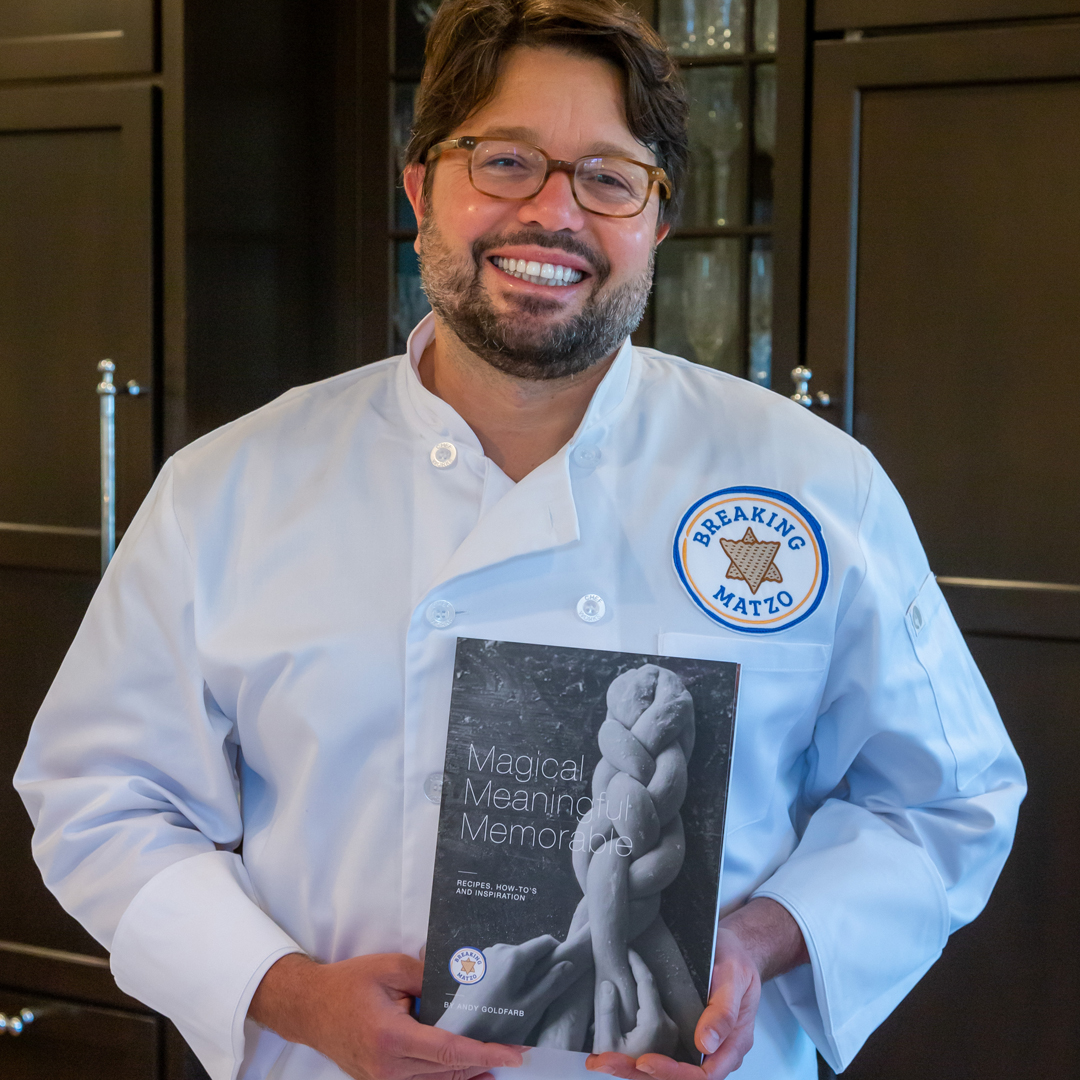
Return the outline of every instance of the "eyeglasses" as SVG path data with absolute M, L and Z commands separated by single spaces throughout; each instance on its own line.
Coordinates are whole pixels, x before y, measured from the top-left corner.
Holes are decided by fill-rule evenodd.
M 571 162 L 548 158 L 542 148 L 518 141 L 461 137 L 434 144 L 428 151 L 425 159 L 428 164 L 448 150 L 463 149 L 469 151 L 469 178 L 475 189 L 493 198 L 524 201 L 539 193 L 553 172 L 563 172 L 568 175 L 573 196 L 582 209 L 598 215 L 625 218 L 640 214 L 647 204 L 654 185 L 660 187 L 663 199 L 670 199 L 672 190 L 670 181 L 664 169 L 620 156 L 586 156 Z

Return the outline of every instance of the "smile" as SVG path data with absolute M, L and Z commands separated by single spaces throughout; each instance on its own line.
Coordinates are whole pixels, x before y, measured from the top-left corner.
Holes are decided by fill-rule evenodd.
M 495 256 L 491 260 L 498 268 L 511 275 L 537 285 L 556 286 L 567 286 L 579 282 L 584 276 L 581 271 L 562 265 Z

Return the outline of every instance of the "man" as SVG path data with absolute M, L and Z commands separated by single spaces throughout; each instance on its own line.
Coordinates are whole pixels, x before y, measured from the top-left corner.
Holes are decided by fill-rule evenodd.
M 898 496 L 864 449 L 791 403 L 745 382 L 631 346 L 685 157 L 685 107 L 671 64 L 653 31 L 613 0 L 447 0 L 434 22 L 405 185 L 420 224 L 418 250 L 434 314 L 413 332 L 406 355 L 297 391 L 191 445 L 166 466 L 123 542 L 37 721 L 16 780 L 36 824 L 35 854 L 50 888 L 108 949 L 119 985 L 174 1019 L 215 1078 L 472 1077 L 510 1066 L 518 1077 L 586 1076 L 586 1068 L 630 1078 L 779 1077 L 815 1076 L 815 1044 L 838 1070 L 938 956 L 949 932 L 979 912 L 1007 854 L 1024 783 L 1019 763 L 944 603 Z M 417 1023 L 410 1014 L 421 976 L 455 639 L 458 635 L 739 661 L 742 678 L 713 986 L 696 1032 L 702 1068 L 658 1056 L 578 1055 L 482 1043 Z

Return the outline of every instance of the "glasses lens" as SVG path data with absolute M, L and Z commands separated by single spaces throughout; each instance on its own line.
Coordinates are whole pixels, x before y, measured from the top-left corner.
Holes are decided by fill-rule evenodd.
M 529 198 L 538 190 L 546 171 L 546 159 L 535 148 L 507 141 L 480 141 L 474 148 L 472 160 L 472 180 L 475 187 L 483 193 L 502 198 Z
M 575 188 L 578 199 L 585 208 L 601 214 L 616 215 L 637 213 L 643 206 L 649 189 L 649 173 L 641 166 L 622 159 L 600 157 L 584 159 L 578 162 L 575 173 Z

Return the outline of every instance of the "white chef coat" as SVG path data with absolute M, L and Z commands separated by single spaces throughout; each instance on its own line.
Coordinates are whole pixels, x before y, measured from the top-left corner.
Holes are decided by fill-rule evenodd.
M 33 729 L 16 781 L 35 823 L 34 854 L 50 889 L 107 949 L 120 987 L 173 1019 L 214 1078 L 329 1080 L 343 1075 L 329 1061 L 244 1020 L 261 975 L 282 955 L 299 949 L 325 962 L 390 950 L 416 955 L 425 938 L 439 809 L 424 783 L 441 770 L 457 636 L 739 661 L 743 665 L 721 894 L 725 911 L 754 895 L 773 897 L 795 916 L 812 961 L 766 986 L 753 1048 L 739 1076 L 761 1080 L 816 1077 L 814 1044 L 838 1072 L 939 955 L 949 933 L 978 914 L 1009 852 L 1024 773 L 934 580 L 901 499 L 865 448 L 790 401 L 744 381 L 625 343 L 569 444 L 516 485 L 499 470 L 455 410 L 423 388 L 415 366 L 434 329 L 430 317 L 414 331 L 407 354 L 296 390 L 188 446 L 167 463 L 115 555 Z M 737 484 L 788 493 L 819 520 L 832 571 L 819 606 L 807 619 L 769 636 L 717 625 L 692 602 L 672 566 L 671 541 L 682 514 L 701 496 Z M 539 1050 L 511 1077 L 584 1076 L 583 1056 Z M 576 605 L 588 593 L 604 599 L 604 618 L 586 623 Z M 915 635 L 909 612 L 916 599 L 926 625 Z

